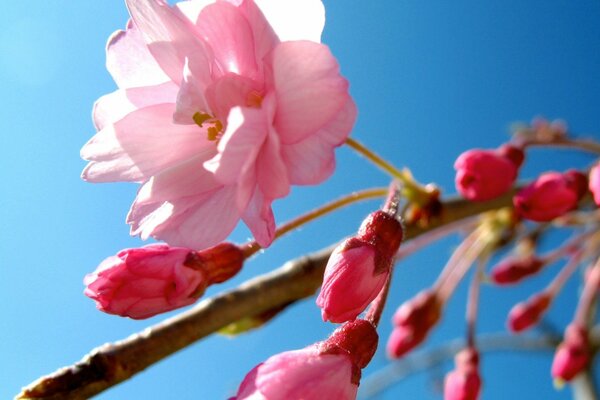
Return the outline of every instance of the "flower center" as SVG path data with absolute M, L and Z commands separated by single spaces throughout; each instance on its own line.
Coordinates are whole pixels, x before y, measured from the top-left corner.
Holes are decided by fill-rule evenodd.
M 223 123 L 218 119 L 207 113 L 200 112 L 196 112 L 192 117 L 194 121 L 198 126 L 202 128 L 204 124 L 210 125 L 207 129 L 207 136 L 208 140 L 213 141 L 217 141 L 223 132 L 224 128 Z

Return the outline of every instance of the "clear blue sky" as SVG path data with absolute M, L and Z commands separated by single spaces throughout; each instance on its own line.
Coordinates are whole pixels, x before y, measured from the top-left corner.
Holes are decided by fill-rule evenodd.
M 83 296 L 82 278 L 104 258 L 123 248 L 142 245 L 138 238 L 130 238 L 124 219 L 137 187 L 127 184 L 92 185 L 78 179 L 85 162 L 79 159 L 79 149 L 94 132 L 90 116 L 93 100 L 116 88 L 104 67 L 104 45 L 109 35 L 126 24 L 127 12 L 122 1 L 23 0 L 4 4 L 0 19 L 0 148 L 2 152 L 0 179 L 0 398 L 10 398 L 33 379 L 79 360 L 91 347 L 123 338 L 163 318 L 136 322 L 96 312 L 92 301 Z M 495 147 L 505 140 L 510 123 L 540 115 L 567 120 L 573 131 L 600 137 L 600 1 L 516 1 L 486 2 L 466 1 L 326 0 L 327 22 L 323 39 L 339 59 L 360 111 L 353 135 L 400 166 L 409 166 L 419 180 L 438 182 L 447 194 L 454 192 L 452 163 L 459 153 L 471 147 Z M 268 327 L 233 340 L 214 336 L 195 345 L 98 397 L 102 399 L 222 399 L 233 393 L 247 370 L 274 353 L 305 346 L 325 337 L 333 326 L 322 323 L 313 299 L 292 306 Z M 493 355 L 484 358 L 484 399 L 528 398 L 567 399 L 570 391 L 555 392 L 549 377 L 549 355 Z M 283 261 L 320 248 L 352 233 L 368 211 L 379 206 L 376 201 L 337 213 L 277 243 L 265 253 L 251 261 L 234 284 L 280 265 Z M 274 205 L 278 221 L 284 221 L 323 202 L 356 189 L 387 184 L 386 177 L 342 147 L 336 175 L 320 187 L 295 189 L 289 198 Z M 388 320 L 398 304 L 432 282 L 457 241 L 455 237 L 400 264 L 384 320 Z M 482 330 L 504 330 L 504 317 L 511 305 L 545 283 L 556 270 L 556 266 L 520 288 L 507 290 L 484 287 L 482 308 Z M 441 376 L 445 370 L 419 374 L 388 391 L 379 398 L 439 399 L 431 378 Z M 592 158 L 568 152 L 550 153 L 535 152 L 523 171 L 530 177 L 543 170 L 588 165 Z M 464 290 L 460 291 L 448 307 L 443 322 L 426 346 L 463 334 Z M 576 283 L 569 284 L 552 313 L 551 321 L 562 327 L 571 317 L 576 299 Z M 383 351 L 379 351 L 364 376 L 387 364 Z M 248 238 L 247 229 L 237 229 L 230 239 L 241 242 Z M 385 338 L 391 327 L 384 321 L 381 333 Z

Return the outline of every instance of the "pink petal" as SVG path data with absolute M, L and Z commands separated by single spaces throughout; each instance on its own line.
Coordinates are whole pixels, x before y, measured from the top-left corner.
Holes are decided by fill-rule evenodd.
M 275 116 L 274 125 L 284 144 L 291 144 L 296 143 L 312 135 L 327 125 L 346 104 L 349 99 L 348 88 L 348 83 L 339 73 L 339 68 L 337 62 L 326 46 L 306 41 L 283 42 L 275 48 L 268 62 L 272 69 L 274 86 L 277 97 L 277 111 Z
M 186 57 L 192 57 L 196 58 L 208 67 L 211 58 L 210 53 L 196 32 L 192 24 L 178 8 L 172 8 L 162 0 L 126 0 L 127 6 L 135 24 L 141 32 L 150 52 L 164 71 L 176 84 L 182 80 L 182 74 Z M 209 82 L 209 68 L 207 67 L 203 81 Z
M 252 34 L 254 39 L 254 49 L 256 60 L 260 74 L 263 75 L 263 63 L 266 56 L 280 41 L 269 22 L 265 17 L 263 13 L 254 1 L 244 1 L 239 6 L 239 8 L 247 19 L 252 30 Z
M 307 40 L 319 42 L 325 21 L 325 11 L 321 0 L 256 0 L 256 2 L 268 20 L 281 41 L 302 40 Z
M 109 94 L 105 95 L 98 99 L 94 105 L 93 114 L 93 118 L 96 129 L 99 131 L 103 129 L 108 125 L 116 122 L 123 118 L 128 114 L 140 108 L 157 104 L 172 103 L 177 96 L 178 88 L 175 84 L 169 81 L 155 86 L 140 87 L 125 89 L 121 89 Z
M 143 86 L 153 86 L 168 81 L 169 77 L 165 74 L 149 51 L 145 43 L 141 34 L 135 25 L 130 20 L 125 31 L 120 30 L 113 33 L 108 40 L 106 50 L 106 65 L 108 70 L 119 87 L 123 88 L 127 88 Z
M 252 197 L 242 217 L 243 221 L 251 231 L 257 242 L 263 247 L 268 247 L 274 239 L 275 231 L 275 222 L 273 213 L 271 207 L 272 200 L 266 199 L 260 190 L 261 189 L 256 188 Z
M 223 121 L 227 119 L 231 109 L 236 106 L 246 107 L 249 102 L 253 100 L 252 96 L 260 96 L 263 91 L 263 87 L 253 80 L 249 78 L 232 73 L 228 73 L 215 81 L 206 88 L 206 95 L 210 110 L 214 113 L 215 116 Z
M 218 2 L 207 6 L 201 11 L 196 24 L 197 29 L 204 39 L 212 48 L 216 62 L 221 73 L 231 72 L 256 79 L 258 74 L 254 50 L 254 43 L 252 30 L 246 19 L 237 7 L 227 2 Z
M 173 120 L 177 123 L 184 124 L 195 124 L 193 117 L 196 112 L 208 112 L 210 108 L 205 97 L 206 83 L 201 78 L 204 73 L 202 69 L 207 67 L 205 65 L 195 66 L 190 66 L 190 63 L 194 64 L 197 60 L 186 58 L 183 73 L 183 78 L 180 90 L 177 95 L 176 110 L 173 116 Z M 191 71 L 195 68 L 200 69 L 200 73 L 196 75 Z
M 342 144 L 348 136 L 355 121 L 357 112 L 356 107 L 352 99 L 348 99 L 343 109 L 326 125 L 316 133 L 297 143 L 282 146 L 281 150 L 282 156 L 287 168 L 290 183 L 297 185 L 312 185 L 320 183 L 330 176 L 335 168 L 335 160 L 334 149 Z
M 215 174 L 216 179 L 225 184 L 232 184 L 239 181 L 241 175 L 250 169 L 254 167 L 254 163 L 268 132 L 267 119 L 262 109 L 236 107 L 231 110 L 227 123 L 227 129 L 220 141 L 218 147 L 219 154 L 205 164 L 205 168 Z
M 282 198 L 288 195 L 290 191 L 290 183 L 288 179 L 288 174 L 286 166 L 281 156 L 281 147 L 278 136 L 274 132 L 270 132 L 261 149 L 256 161 L 256 167 L 257 183 L 265 197 L 272 199 Z
M 174 104 L 161 104 L 140 109 L 130 113 L 125 117 L 113 125 L 109 125 L 99 132 L 81 149 L 81 158 L 91 161 L 83 171 L 82 176 L 84 180 L 97 182 L 120 181 L 141 181 L 146 180 L 160 171 L 194 156 L 213 143 L 206 141 L 206 133 L 197 126 L 174 125 L 170 120 L 174 110 Z

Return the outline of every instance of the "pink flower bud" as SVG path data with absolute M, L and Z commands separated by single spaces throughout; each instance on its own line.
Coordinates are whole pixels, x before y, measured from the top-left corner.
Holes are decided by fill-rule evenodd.
M 355 400 L 361 373 L 360 369 L 368 364 L 374 353 L 377 345 L 377 334 L 372 324 L 362 319 L 348 323 L 335 331 L 329 339 L 300 350 L 286 352 L 273 356 L 253 369 L 244 379 L 235 398 L 236 400 L 253 399 L 283 400 L 292 399 L 317 400 L 325 399 Z
M 491 150 L 473 149 L 465 152 L 460 155 L 455 162 L 454 167 L 457 172 L 455 179 L 456 189 L 467 199 L 473 201 L 483 201 L 492 199 L 497 197 L 508 191 L 513 184 L 517 176 L 519 168 L 524 158 L 524 153 L 520 148 L 510 145 L 505 145 L 497 150 Z
M 590 360 L 590 349 L 587 329 L 579 324 L 575 323 L 571 323 L 566 330 L 564 339 L 557 349 L 554 358 L 552 366 L 552 376 L 556 379 L 563 381 L 570 381 L 583 370 L 586 368 Z
M 177 248 L 164 245 L 151 245 L 140 248 L 122 250 L 117 255 L 105 259 L 94 273 L 87 275 L 84 280 L 86 287 L 84 294 L 96 301 L 97 308 L 107 313 L 139 319 L 147 318 L 158 314 L 191 304 L 197 299 L 196 293 L 203 293 L 208 283 L 203 272 L 188 267 L 184 264 L 190 252 L 188 248 Z
M 563 174 L 556 172 L 550 172 L 543 174 L 537 179 L 529 185 L 518 192 L 513 201 L 515 208 L 520 216 L 527 219 L 540 222 L 549 221 L 566 213 L 576 208 L 578 202 L 585 193 L 587 186 L 587 179 L 584 175 L 577 171 L 572 170 Z
M 421 292 L 415 297 L 401 305 L 396 312 L 393 318 L 393 323 L 395 327 L 388 341 L 387 348 L 388 355 L 392 358 L 399 358 L 416 347 L 424 341 L 428 335 L 431 329 L 438 321 L 441 315 L 441 308 L 442 304 L 435 291 L 430 290 L 426 290 Z
M 481 380 L 479 372 L 479 357 L 477 352 L 474 348 L 470 347 L 458 353 L 455 358 L 455 369 L 446 375 L 444 386 L 444 400 L 474 400 L 478 399 L 481 386 Z
M 508 316 L 508 326 L 511 331 L 516 332 L 520 332 L 530 328 L 537 324 L 551 303 L 552 297 L 548 292 L 542 292 L 534 295 L 527 300 L 527 301 L 516 304 L 511 310 Z
M 134 249 L 124 249 L 115 256 L 109 257 L 101 263 L 95 272 L 86 276 L 84 282 L 87 286 L 84 293 L 95 301 L 98 309 L 107 313 L 138 319 L 146 318 L 194 303 L 210 284 L 221 282 L 231 277 L 240 270 L 243 263 L 243 253 L 236 245 L 224 243 L 198 253 L 186 248 L 171 247 L 163 244 L 156 244 Z
M 545 264 L 545 261 L 535 256 L 528 256 L 521 258 L 508 258 L 503 260 L 493 267 L 491 274 L 491 278 L 493 282 L 500 285 L 515 284 L 527 277 L 535 274 L 539 272 Z
M 369 215 L 362 224 L 357 236 L 346 240 L 333 251 L 325 270 L 322 288 L 316 302 L 322 310 L 322 320 L 339 323 L 355 319 L 375 298 L 383 287 L 389 275 L 393 258 L 399 247 L 402 239 L 402 226 L 397 219 L 384 212 L 379 211 Z
M 591 170 L 589 176 L 589 190 L 592 192 L 596 205 L 600 206 L 600 163 L 597 163 Z

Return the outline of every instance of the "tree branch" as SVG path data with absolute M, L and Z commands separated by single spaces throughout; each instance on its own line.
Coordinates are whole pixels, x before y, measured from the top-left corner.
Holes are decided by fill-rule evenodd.
M 289 261 L 278 269 L 245 282 L 237 288 L 204 300 L 191 309 L 146 329 L 123 340 L 95 348 L 79 362 L 37 380 L 22 390 L 15 399 L 44 399 L 48 400 L 87 399 L 131 377 L 149 366 L 222 328 L 243 318 L 257 315 L 266 311 L 312 295 L 320 287 L 325 266 L 333 245 L 326 249 Z M 512 192 L 501 197 L 487 202 L 474 203 L 459 199 L 451 199 L 443 203 L 442 215 L 426 227 L 407 227 L 405 236 L 408 240 L 438 227 L 487 211 L 511 205 Z

